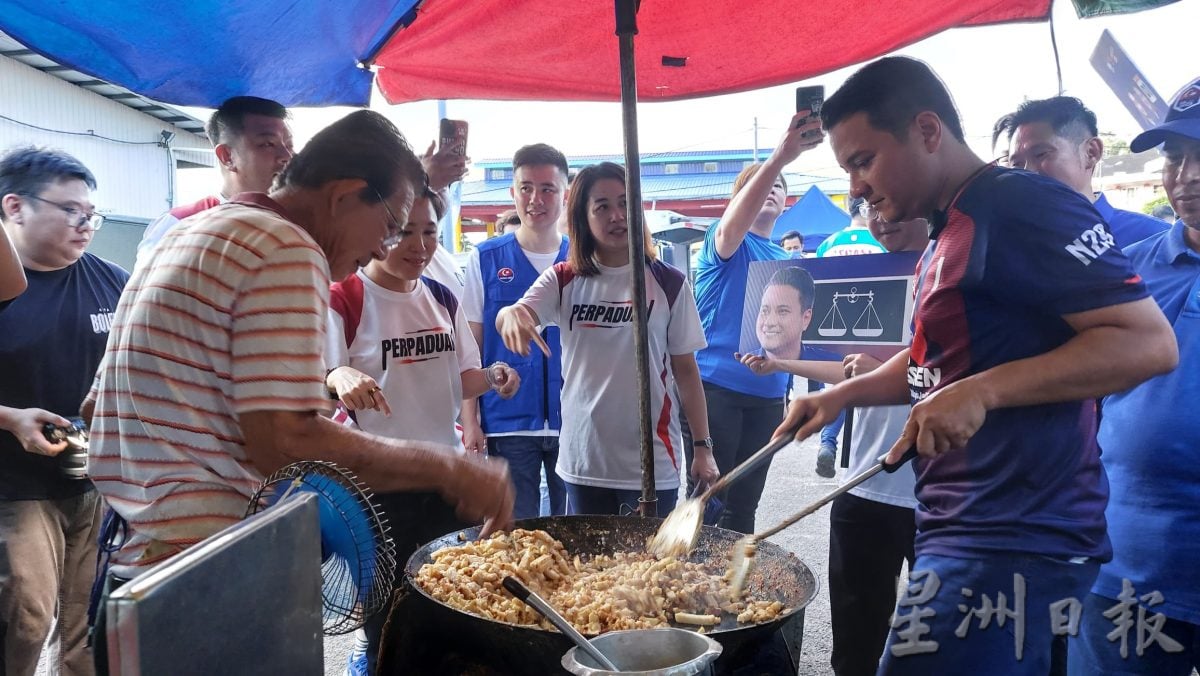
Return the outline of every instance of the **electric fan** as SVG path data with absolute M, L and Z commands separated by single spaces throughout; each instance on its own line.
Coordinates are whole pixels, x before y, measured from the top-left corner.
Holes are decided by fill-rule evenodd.
M 308 492 L 318 497 L 322 563 L 323 632 L 327 635 L 347 634 L 363 626 L 367 618 L 383 608 L 391 598 L 395 580 L 395 551 L 384 521 L 366 488 L 348 471 L 328 462 L 304 461 L 283 467 L 267 477 L 252 498 L 247 509 L 247 516 L 263 511 L 295 492 Z

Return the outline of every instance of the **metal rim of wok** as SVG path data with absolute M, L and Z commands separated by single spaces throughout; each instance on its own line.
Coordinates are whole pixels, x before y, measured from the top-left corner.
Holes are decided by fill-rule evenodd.
M 719 638 L 723 634 L 770 625 L 779 626 L 808 605 L 819 591 L 819 580 L 802 560 L 775 543 L 766 541 L 759 543 L 754 570 L 747 585 L 747 591 L 755 600 L 780 600 L 785 610 L 772 620 L 756 623 L 738 623 L 732 614 L 722 613 L 720 625 L 705 627 L 705 634 Z M 645 551 L 645 541 L 655 533 L 662 519 L 633 516 L 584 515 L 574 516 L 541 517 L 516 521 L 514 529 L 544 530 L 564 544 L 570 556 Z M 445 534 L 421 547 L 406 562 L 404 577 L 410 588 L 436 604 L 453 612 L 497 625 L 558 635 L 558 631 L 535 625 L 518 624 L 489 618 L 454 607 L 434 597 L 415 580 L 422 565 L 432 562 L 432 553 L 445 547 L 460 546 L 479 537 L 480 526 Z M 713 566 L 723 571 L 728 565 L 732 548 L 743 533 L 703 525 L 697 546 L 686 560 Z M 700 627 L 672 622 L 671 626 L 693 630 Z

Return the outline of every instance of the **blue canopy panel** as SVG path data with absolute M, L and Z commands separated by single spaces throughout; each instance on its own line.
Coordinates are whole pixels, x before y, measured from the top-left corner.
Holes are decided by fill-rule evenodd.
M 286 106 L 368 105 L 374 73 L 358 66 L 360 61 L 371 57 L 399 25 L 410 19 L 417 0 L 341 0 L 335 3 L 316 0 L 292 0 L 288 3 L 136 0 L 101 2 L 78 0 L 6 0 L 0 19 L 0 29 L 29 48 L 58 63 L 165 103 L 214 108 L 229 97 L 248 94 L 273 99 Z
M 794 230 L 800 232 L 804 237 L 805 251 L 814 250 L 827 236 L 848 226 L 850 222 L 850 216 L 833 202 L 814 184 L 808 190 L 801 199 L 794 204 L 777 219 L 771 235 L 773 241 L 778 242 L 784 233 Z

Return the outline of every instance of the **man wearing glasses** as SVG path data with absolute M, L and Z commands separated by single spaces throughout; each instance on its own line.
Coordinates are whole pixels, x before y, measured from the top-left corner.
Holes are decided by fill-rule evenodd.
M 53 623 L 56 660 L 51 671 L 73 675 L 92 673 L 86 645 L 88 599 L 94 573 L 95 545 L 101 501 L 90 480 L 70 477 L 58 464 L 68 442 L 50 442 L 43 434 L 43 425 L 67 426 L 91 384 L 107 342 L 112 315 L 129 274 L 122 269 L 85 251 L 104 218 L 96 214 L 89 195 L 96 187 L 95 177 L 76 159 L 62 152 L 29 147 L 13 150 L 0 159 L 0 220 L 24 267 L 29 289 L 15 299 L 0 303 L 0 467 L 0 655 L 4 674 L 33 674 Z

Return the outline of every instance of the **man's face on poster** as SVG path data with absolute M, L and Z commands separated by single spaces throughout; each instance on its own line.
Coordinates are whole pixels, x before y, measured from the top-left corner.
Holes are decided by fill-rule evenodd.
M 764 351 L 778 359 L 799 359 L 802 343 L 802 335 L 811 321 L 812 309 L 804 310 L 800 291 L 794 287 L 786 284 L 771 284 L 766 287 L 762 297 L 756 327 L 757 338 Z

